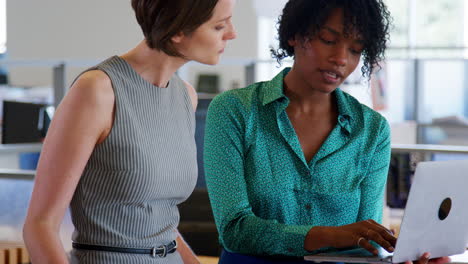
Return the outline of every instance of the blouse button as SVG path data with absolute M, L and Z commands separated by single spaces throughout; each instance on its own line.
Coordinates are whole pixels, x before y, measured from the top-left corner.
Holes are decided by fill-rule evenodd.
M 308 211 L 309 210 L 311 209 L 311 205 L 310 204 L 306 204 L 305 207 Z

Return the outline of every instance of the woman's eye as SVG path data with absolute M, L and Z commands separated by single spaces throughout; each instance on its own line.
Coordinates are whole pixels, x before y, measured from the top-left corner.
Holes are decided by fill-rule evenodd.
M 350 50 L 351 52 L 352 53 L 356 55 L 361 55 L 362 54 L 362 50 L 358 49 L 360 50 L 356 49 L 352 49 Z
M 329 40 L 322 37 L 320 37 L 321 41 L 326 44 L 329 45 L 335 44 L 335 41 L 333 40 Z
M 225 28 L 224 26 L 216 26 L 215 29 L 216 30 L 220 31 L 221 30 Z

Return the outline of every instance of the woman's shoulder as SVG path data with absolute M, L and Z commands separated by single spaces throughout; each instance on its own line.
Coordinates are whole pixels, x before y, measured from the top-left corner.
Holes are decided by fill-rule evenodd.
M 387 129 L 389 126 L 387 121 L 385 117 L 380 113 L 368 106 L 360 102 L 356 98 L 349 94 L 343 91 L 341 91 L 343 99 L 343 103 L 347 105 L 351 114 L 352 118 L 353 118 L 364 126 L 368 126 L 369 127 Z
M 99 97 L 105 96 L 112 92 L 112 83 L 110 77 L 106 73 L 102 71 L 97 69 L 93 69 L 85 72 L 80 75 L 74 82 L 71 87 L 71 89 L 79 89 L 80 92 Z
M 112 86 L 112 82 L 107 74 L 100 70 L 90 70 L 83 73 L 75 80 L 66 96 L 67 97 L 72 100 L 76 100 L 78 104 L 86 105 L 86 107 L 94 107 L 102 109 L 103 106 L 106 109 L 113 109 L 114 100 L 115 100 Z
M 246 87 L 229 90 L 221 93 L 215 97 L 210 105 L 210 109 L 212 107 L 216 108 L 220 107 L 224 108 L 226 107 L 230 108 L 243 109 L 249 109 L 254 105 L 258 104 L 259 100 L 259 89 L 262 83 L 255 83 Z
M 111 82 L 110 78 L 109 77 L 104 71 L 97 69 L 91 69 L 84 72 L 80 75 L 76 79 L 75 83 L 82 82 L 86 82 L 86 84 L 92 84 L 92 85 L 96 84 L 100 85 L 105 84 L 110 84 Z

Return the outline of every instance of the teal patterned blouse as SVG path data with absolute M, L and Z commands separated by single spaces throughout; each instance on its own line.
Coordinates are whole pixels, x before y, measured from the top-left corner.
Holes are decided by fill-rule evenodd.
M 206 181 L 221 244 L 228 251 L 244 254 L 302 256 L 309 253 L 303 249 L 306 234 L 313 226 L 340 226 L 368 219 L 381 222 L 385 187 L 390 157 L 390 132 L 388 123 L 380 114 L 361 104 L 354 98 L 339 89 L 334 90 L 339 111 L 337 124 L 310 163 L 306 161 L 297 136 L 285 110 L 290 100 L 283 94 L 283 79 L 290 69 L 286 68 L 271 81 L 256 83 L 245 88 L 227 91 L 217 96 L 210 104 L 206 122 L 204 154 Z

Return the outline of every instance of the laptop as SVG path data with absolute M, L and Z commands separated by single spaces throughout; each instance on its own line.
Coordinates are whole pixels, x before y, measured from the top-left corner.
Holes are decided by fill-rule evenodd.
M 306 261 L 323 262 L 372 263 L 398 263 L 417 260 L 425 252 L 429 252 L 433 258 L 464 253 L 468 240 L 468 160 L 460 161 L 434 161 L 418 163 L 411 187 L 395 249 L 393 255 L 378 247 L 379 255 L 374 255 L 362 248 L 304 256 Z

